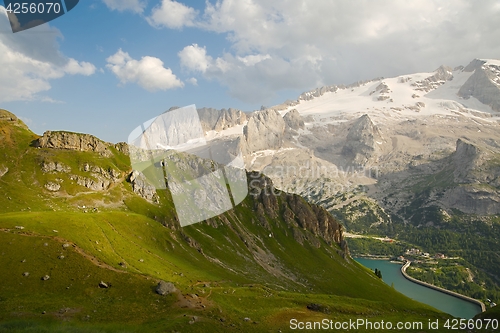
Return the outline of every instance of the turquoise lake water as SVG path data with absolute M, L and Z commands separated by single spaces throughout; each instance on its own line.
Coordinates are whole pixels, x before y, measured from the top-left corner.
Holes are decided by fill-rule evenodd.
M 389 285 L 394 284 L 394 288 L 405 295 L 415 300 L 432 306 L 437 309 L 450 314 L 456 317 L 469 319 L 481 312 L 479 305 L 469 302 L 421 285 L 412 282 L 404 278 L 400 270 L 402 265 L 389 262 L 385 260 L 377 260 L 361 258 L 355 258 L 356 261 L 373 270 L 376 268 L 382 272 L 383 281 Z

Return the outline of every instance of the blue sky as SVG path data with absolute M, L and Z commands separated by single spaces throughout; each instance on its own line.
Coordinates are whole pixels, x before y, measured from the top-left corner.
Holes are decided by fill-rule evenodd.
M 176 1 L 168 0 L 80 0 L 79 5 L 65 15 L 47 24 L 15 34 L 11 32 L 4 8 L 0 10 L 0 106 L 18 115 L 39 135 L 48 130 L 65 130 L 89 133 L 111 142 L 125 141 L 130 131 L 139 124 L 174 106 L 195 104 L 199 107 L 234 108 L 249 111 L 281 103 L 288 99 L 296 99 L 300 93 L 324 85 L 352 82 L 382 76 L 386 77 L 408 73 L 433 70 L 442 64 L 453 66 L 465 65 L 475 58 L 500 58 L 500 24 L 500 2 L 496 0 L 475 1 L 471 0 L 446 0 L 384 1 L 362 0 L 343 1 L 259 0 Z

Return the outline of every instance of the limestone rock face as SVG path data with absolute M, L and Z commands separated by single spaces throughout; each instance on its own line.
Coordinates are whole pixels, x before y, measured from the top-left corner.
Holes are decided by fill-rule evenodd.
M 63 149 L 81 151 L 87 151 L 96 152 L 105 157 L 110 157 L 112 154 L 108 148 L 110 145 L 91 135 L 67 132 L 56 132 L 46 131 L 41 138 L 37 139 L 37 146 L 42 148 Z
M 146 178 L 141 172 L 135 170 L 129 175 L 129 180 L 132 185 L 132 188 L 134 192 L 143 198 L 148 201 L 157 203 L 159 199 L 156 192 L 156 188 L 148 182 Z
M 500 196 L 497 190 L 487 187 L 476 187 L 473 185 L 464 185 L 457 187 L 455 187 L 445 192 L 443 198 L 439 201 L 449 207 L 457 209 L 465 213 L 470 214 L 487 215 L 500 214 Z
M 285 121 L 277 111 L 270 109 L 257 112 L 249 119 L 247 124 L 244 128 L 244 136 L 250 153 L 261 150 L 272 149 L 278 149 L 282 147 L 284 139 L 285 127 Z
M 303 129 L 305 125 L 303 120 L 301 116 L 297 110 L 295 109 L 294 109 L 288 112 L 287 112 L 283 118 L 287 126 L 292 129 L 295 130 Z
M 42 171 L 45 173 L 58 172 L 62 172 L 67 173 L 71 171 L 70 167 L 61 162 L 55 161 L 44 161 L 41 166 Z
M 463 70 L 467 72 L 474 72 L 472 75 L 459 90 L 458 95 L 466 99 L 470 98 L 471 96 L 477 98 L 482 103 L 490 106 L 495 111 L 500 112 L 500 66 L 497 66 L 490 64 L 483 60 L 475 59 Z
M 310 204 L 301 197 L 294 194 L 289 194 L 276 190 L 271 179 L 257 172 L 252 172 L 248 174 L 249 184 L 249 193 L 254 199 L 254 209 L 257 213 L 257 218 L 261 221 L 261 225 L 267 227 L 264 216 L 275 218 L 281 214 L 289 226 L 293 228 L 293 234 L 296 241 L 302 243 L 306 241 L 319 248 L 320 244 L 317 239 L 311 235 L 320 237 L 331 244 L 336 243 L 340 245 L 343 241 L 342 232 L 342 225 L 323 208 L 319 206 Z
M 346 142 L 342 150 L 342 154 L 348 158 L 352 159 L 353 163 L 360 165 L 364 165 L 374 153 L 376 148 L 375 140 L 381 136 L 368 115 L 365 114 L 354 122 L 348 131 Z
M 221 131 L 234 126 L 239 125 L 243 125 L 247 119 L 246 114 L 239 110 L 230 108 L 228 109 L 223 109 L 219 110 L 211 108 L 202 108 L 197 110 L 199 115 L 203 130 L 206 132 L 212 130 L 217 131 Z
M 469 142 L 464 139 L 458 139 L 457 141 L 455 154 L 453 156 L 453 160 L 455 168 L 454 173 L 454 178 L 455 182 L 460 183 L 467 183 L 472 181 L 470 173 L 473 169 L 479 165 L 481 161 L 481 152 L 479 148 L 470 142 Z

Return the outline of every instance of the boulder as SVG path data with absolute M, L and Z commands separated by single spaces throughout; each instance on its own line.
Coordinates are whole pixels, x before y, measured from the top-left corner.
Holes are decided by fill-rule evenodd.
M 175 293 L 177 290 L 173 283 L 172 282 L 168 282 L 161 280 L 158 284 L 156 288 L 156 293 L 163 296 L 167 295 L 171 293 Z

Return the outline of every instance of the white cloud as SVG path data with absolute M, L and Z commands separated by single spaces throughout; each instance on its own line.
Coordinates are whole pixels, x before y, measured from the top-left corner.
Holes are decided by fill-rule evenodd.
M 198 82 L 196 78 L 192 77 L 193 78 L 190 78 L 186 81 L 189 83 L 195 86 L 199 85 L 198 84 Z
M 228 87 L 231 94 L 243 100 L 272 97 L 275 92 L 287 89 L 311 89 L 318 85 L 338 83 L 349 83 L 363 79 L 432 70 L 443 64 L 452 66 L 465 65 L 476 57 L 497 58 L 500 53 L 500 26 L 497 22 L 499 6 L 497 0 L 484 0 L 479 7 L 474 0 L 422 0 L 410 1 L 388 0 L 383 3 L 367 0 L 339 1 L 240 0 L 219 0 L 214 4 L 207 1 L 204 12 L 193 25 L 204 30 L 225 34 L 231 46 L 229 52 L 214 60 L 205 49 L 194 45 L 182 50 L 181 62 L 186 68 L 197 70 L 207 77 L 216 79 Z M 218 54 L 222 50 L 209 50 Z
M 124 11 L 131 11 L 137 13 L 141 13 L 143 12 L 146 5 L 146 2 L 141 0 L 103 0 L 103 1 L 109 9 L 113 10 Z
M 159 90 L 166 90 L 185 86 L 173 73 L 170 68 L 165 68 L 163 62 L 158 58 L 147 56 L 141 58 L 141 60 L 136 60 L 130 57 L 128 53 L 124 52 L 120 49 L 113 55 L 107 58 L 108 64 L 105 66 L 114 73 L 120 80 L 122 84 L 133 82 L 138 84 L 143 88 L 151 92 Z
M 178 54 L 182 66 L 190 70 L 194 71 L 198 71 L 204 73 L 208 68 L 211 61 L 212 63 L 212 58 L 206 54 L 206 47 L 199 47 L 196 43 L 191 45 L 187 46 L 182 50 Z
M 148 23 L 155 27 L 165 27 L 175 29 L 179 29 L 185 26 L 193 26 L 195 18 L 197 14 L 193 8 L 186 6 L 181 3 L 175 1 L 169 0 L 162 0 L 161 4 L 153 8 L 151 16 L 147 18 Z
M 59 79 L 67 75 L 81 74 L 86 76 L 91 75 L 95 72 L 95 68 L 91 63 L 81 62 L 71 58 L 67 58 L 60 53 L 56 40 L 61 34 L 56 30 L 46 25 L 34 28 L 33 30 L 44 33 L 28 34 L 0 34 L 0 89 L 0 102 L 30 100 L 51 101 L 50 97 L 39 95 L 51 89 L 50 80 Z M 0 14 L 0 31 L 6 31 L 10 30 L 9 20 Z M 5 8 L 0 5 L 0 13 L 5 13 Z
M 79 62 L 74 59 L 70 59 L 66 66 L 64 68 L 65 72 L 72 75 L 79 74 L 86 76 L 89 76 L 95 73 L 96 69 L 96 68 L 93 64 L 86 62 Z

